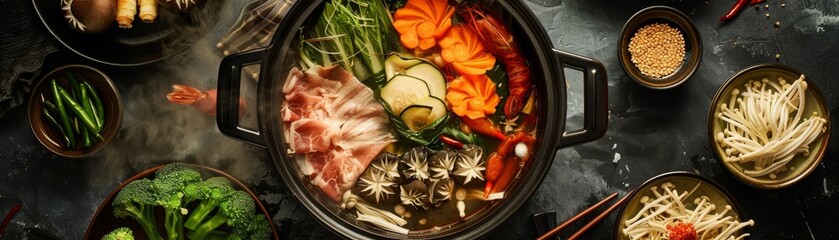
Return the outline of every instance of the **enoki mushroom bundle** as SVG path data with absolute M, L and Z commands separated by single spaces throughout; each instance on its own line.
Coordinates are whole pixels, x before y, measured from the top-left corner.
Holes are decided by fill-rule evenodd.
M 716 116 L 726 124 L 722 131 L 715 136 L 716 140 L 725 151 L 724 162 L 754 163 L 753 169 L 744 169 L 744 174 L 755 177 L 768 176 L 774 180 L 777 174 L 788 170 L 786 166 L 797 154 L 801 153 L 806 157 L 809 153 L 809 145 L 817 139 L 826 129 L 826 120 L 814 112 L 809 118 L 805 118 L 804 113 L 807 84 L 802 74 L 799 79 L 790 84 L 780 77 L 776 83 L 765 78 L 760 81 L 750 81 L 745 85 L 745 91 L 733 90 L 729 103 L 723 103 Z
M 732 208 L 727 204 L 721 212 L 716 212 L 717 207 L 709 201 L 708 196 L 702 196 L 694 199 L 693 203 L 696 207 L 691 207 L 683 201 L 688 199 L 700 185 L 699 182 L 690 192 L 686 191 L 680 194 L 672 183 L 667 182 L 661 185 L 661 189 L 655 186 L 650 188 L 654 196 L 652 200 L 649 196 L 642 197 L 641 201 L 645 206 L 633 217 L 625 221 L 625 226 L 622 230 L 623 234 L 631 239 L 667 239 L 671 240 L 688 239 L 742 239 L 750 235 L 747 233 L 738 235 L 738 231 L 747 226 L 754 226 L 754 221 L 739 222 L 734 217 L 727 215 Z

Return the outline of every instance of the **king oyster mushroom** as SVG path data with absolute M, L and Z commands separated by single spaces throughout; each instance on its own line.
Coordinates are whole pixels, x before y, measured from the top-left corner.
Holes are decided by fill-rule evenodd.
M 399 172 L 399 160 L 397 156 L 391 153 L 385 152 L 376 157 L 372 163 L 371 167 L 383 172 L 387 178 L 398 184 L 402 182 L 402 178 Z
M 453 173 L 456 180 L 462 185 L 475 184 L 485 181 L 484 173 L 486 169 L 486 161 L 484 158 L 484 151 L 480 146 L 469 144 L 463 147 L 459 152 L 460 157 L 457 160 L 455 164 Z
M 413 181 L 400 187 L 401 192 L 400 197 L 401 201 L 403 205 L 409 205 L 413 206 L 417 209 L 427 209 L 429 204 L 430 204 L 428 196 L 428 188 L 422 181 L 418 180 L 413 180 Z
M 448 149 L 438 151 L 431 156 L 429 162 L 429 171 L 431 175 L 431 178 L 435 180 L 448 179 L 454 168 L 455 163 L 458 157 L 459 159 L 458 152 Z
M 428 168 L 428 150 L 423 147 L 416 147 L 405 153 L 400 157 L 400 161 L 403 169 L 402 172 L 402 176 L 404 177 L 404 181 L 409 181 L 413 179 L 422 181 L 427 182 L 430 178 L 430 174 Z
M 429 189 L 429 201 L 433 204 L 439 203 L 450 199 L 453 193 L 454 189 L 454 181 L 450 178 L 444 178 L 433 182 Z
M 399 190 L 399 185 L 391 179 L 386 176 L 386 173 L 375 168 L 368 167 L 356 183 L 355 188 L 359 196 L 370 202 L 381 204 L 389 204 L 394 202 Z

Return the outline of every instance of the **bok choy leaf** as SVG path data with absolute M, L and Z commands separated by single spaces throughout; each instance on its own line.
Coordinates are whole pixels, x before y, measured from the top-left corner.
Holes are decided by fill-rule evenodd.
M 327 66 L 339 64 L 346 70 L 351 72 L 359 79 L 366 79 L 370 76 L 384 70 L 384 59 L 388 53 L 398 50 L 401 46 L 392 24 L 391 16 L 389 10 L 381 0 L 333 0 L 325 4 L 322 14 L 313 27 L 300 29 L 301 40 L 300 44 L 301 64 L 302 68 L 309 68 L 316 65 Z

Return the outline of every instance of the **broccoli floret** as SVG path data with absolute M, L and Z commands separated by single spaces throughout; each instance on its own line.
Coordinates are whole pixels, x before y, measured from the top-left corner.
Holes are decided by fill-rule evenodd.
M 156 176 L 153 182 L 154 186 L 158 193 L 155 199 L 156 205 L 163 207 L 165 211 L 165 220 L 164 225 L 166 229 L 167 239 L 175 239 L 179 240 L 184 239 L 183 228 L 183 217 L 186 204 L 182 200 L 185 194 L 184 191 L 186 186 L 201 182 L 202 178 L 200 172 L 183 164 L 177 163 L 173 163 L 163 167 L 156 172 Z
M 203 239 L 211 232 L 220 226 L 226 223 L 229 226 L 235 229 L 248 226 L 252 220 L 252 215 L 255 210 L 255 204 L 250 195 L 242 191 L 236 191 L 229 197 L 219 203 L 219 207 L 220 211 L 217 211 L 215 215 L 200 225 L 193 231 L 189 233 L 188 238 L 194 240 Z
M 186 236 L 193 240 L 207 239 L 263 239 L 270 238 L 270 226 L 262 214 L 254 216 L 256 205 L 251 197 L 247 192 L 234 190 L 232 185 L 228 179 L 223 177 L 214 177 L 202 182 L 200 172 L 185 165 L 176 163 L 165 166 L 156 172 L 155 180 L 143 179 L 137 180 L 130 183 L 118 193 L 113 203 L 115 216 L 122 218 L 129 217 L 135 219 L 142 227 L 150 240 L 183 240 Z M 159 206 L 165 210 L 165 218 L 166 236 L 162 237 L 156 226 L 155 217 L 155 209 Z M 199 201 L 190 212 L 187 205 L 194 201 Z M 184 227 L 191 230 L 188 234 L 184 234 Z M 226 224 L 230 229 L 219 227 Z
M 192 210 L 184 223 L 184 227 L 191 230 L 195 229 L 214 211 L 218 208 L 219 203 L 225 200 L 235 191 L 227 178 L 221 177 L 212 177 L 203 182 L 187 185 L 184 191 L 185 195 L 184 198 L 186 203 L 196 200 L 200 200 L 198 205 Z
M 233 229 L 233 231 L 228 238 L 228 240 L 257 240 L 272 239 L 272 231 L 268 222 L 267 218 L 261 213 L 256 214 L 251 216 L 250 221 L 245 225 L 241 225 Z
M 126 227 L 120 227 L 107 234 L 103 236 L 101 240 L 134 240 L 134 236 L 132 231 L 128 228 Z
M 129 217 L 135 219 L 142 227 L 150 240 L 162 240 L 156 228 L 156 224 L 154 214 L 155 201 L 156 191 L 151 180 L 147 179 L 139 179 L 131 182 L 124 187 L 116 196 L 113 203 L 115 217 L 122 218 Z

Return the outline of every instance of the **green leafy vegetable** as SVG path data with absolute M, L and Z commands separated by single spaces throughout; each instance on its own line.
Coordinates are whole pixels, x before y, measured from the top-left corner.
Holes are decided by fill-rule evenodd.
M 486 72 L 486 74 L 496 86 L 496 93 L 500 99 L 500 103 L 496 107 L 496 112 L 489 117 L 496 122 L 503 122 L 505 119 L 504 114 L 504 104 L 509 94 L 508 77 L 505 66 L 499 61 L 497 61 L 494 67 L 490 70 Z
M 359 79 L 365 79 L 373 74 L 384 70 L 384 59 L 386 54 L 401 48 L 391 23 L 392 21 L 388 9 L 381 0 L 334 0 L 325 4 L 321 17 L 314 25 L 312 29 L 300 28 L 301 40 L 300 44 L 301 64 L 302 68 L 309 68 L 316 65 L 327 66 L 339 64 Z

